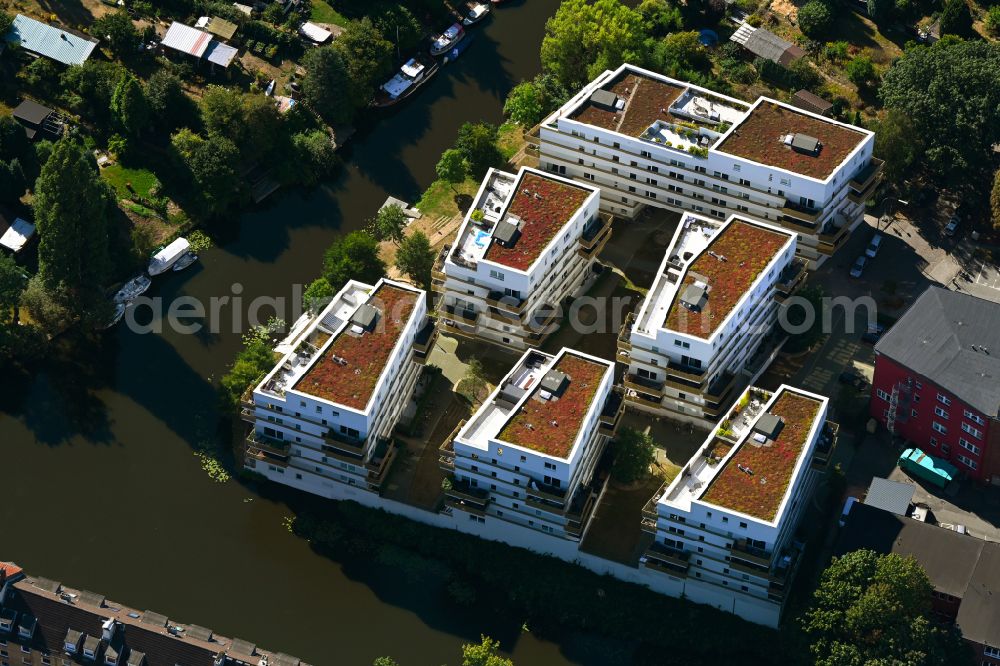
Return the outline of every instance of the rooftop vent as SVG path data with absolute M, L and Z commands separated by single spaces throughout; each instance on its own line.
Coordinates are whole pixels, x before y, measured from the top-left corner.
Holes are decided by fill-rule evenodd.
M 607 90 L 599 89 L 592 93 L 590 99 L 591 104 L 599 108 L 612 112 L 620 110 L 624 107 L 624 100 L 620 99 L 615 93 Z
M 373 305 L 366 303 L 358 308 L 352 316 L 350 321 L 354 325 L 359 327 L 364 330 L 372 330 L 378 318 L 379 312 Z
M 543 390 L 547 391 L 554 396 L 558 396 L 564 390 L 569 378 L 565 373 L 557 370 L 550 370 L 543 378 L 540 385 Z
M 707 299 L 707 285 L 700 282 L 696 282 L 687 286 L 681 294 L 680 300 L 682 305 L 691 311 L 698 312 L 703 308 Z
M 505 247 L 513 247 L 520 236 L 520 232 L 516 218 L 509 218 L 498 223 L 493 233 L 493 238 Z
M 770 413 L 764 413 L 757 421 L 754 427 L 755 432 L 765 435 L 769 439 L 773 440 L 778 436 L 783 426 L 783 421 L 781 417 Z
M 814 156 L 818 155 L 822 147 L 821 142 L 817 138 L 801 133 L 787 134 L 782 138 L 783 142 L 797 152 L 808 155 Z

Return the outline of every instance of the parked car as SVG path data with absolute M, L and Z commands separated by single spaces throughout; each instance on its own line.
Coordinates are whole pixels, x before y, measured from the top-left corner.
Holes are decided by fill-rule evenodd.
M 844 371 L 839 375 L 838 380 L 841 383 L 855 388 L 859 391 L 865 391 L 869 386 L 868 382 L 864 377 L 857 373 L 852 371 Z
M 850 270 L 850 276 L 854 278 L 860 278 L 862 274 L 867 263 L 867 256 L 861 254 L 855 261 L 852 266 Z
M 960 216 L 956 213 L 951 216 L 947 224 L 944 229 L 944 235 L 950 237 L 954 236 L 957 230 L 960 220 Z
M 876 233 L 871 239 L 865 251 L 866 256 L 870 258 L 875 258 L 880 248 L 883 238 L 882 234 Z

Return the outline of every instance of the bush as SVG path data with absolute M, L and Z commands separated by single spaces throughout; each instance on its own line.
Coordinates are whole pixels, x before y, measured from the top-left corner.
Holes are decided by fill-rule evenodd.
M 845 73 L 850 81 L 860 88 L 864 88 L 876 81 L 877 75 L 874 64 L 871 58 L 865 55 L 860 55 L 853 58 L 845 67 Z
M 830 7 L 822 0 L 810 0 L 799 9 L 798 16 L 799 26 L 803 34 L 812 39 L 819 39 L 827 35 L 832 27 L 834 18 Z
M 991 7 L 988 11 L 985 18 L 985 26 L 993 35 L 1000 35 L 1000 3 Z

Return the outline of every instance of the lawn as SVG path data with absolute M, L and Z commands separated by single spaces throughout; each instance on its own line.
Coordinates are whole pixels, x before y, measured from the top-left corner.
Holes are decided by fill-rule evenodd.
M 500 151 L 504 159 L 509 161 L 526 143 L 524 136 L 524 129 L 520 124 L 510 121 L 503 123 L 499 128 L 499 134 L 497 144 Z
M 142 198 L 148 198 L 151 188 L 158 183 L 158 179 L 151 171 L 144 169 L 130 169 L 119 164 L 115 164 L 105 168 L 101 171 L 102 175 L 114 188 L 119 199 L 129 199 L 136 195 Z M 127 187 L 127 183 L 130 183 L 135 192 L 134 196 Z
M 433 218 L 444 217 L 450 217 L 462 214 L 455 200 L 456 196 L 464 195 L 470 198 L 476 194 L 481 183 L 476 179 L 469 177 L 461 183 L 449 183 L 440 179 L 434 181 L 423 194 L 421 198 L 415 205 L 423 215 Z
M 310 20 L 317 23 L 333 24 L 346 27 L 349 20 L 337 11 L 329 4 L 324 0 L 312 0 L 312 8 L 310 16 Z

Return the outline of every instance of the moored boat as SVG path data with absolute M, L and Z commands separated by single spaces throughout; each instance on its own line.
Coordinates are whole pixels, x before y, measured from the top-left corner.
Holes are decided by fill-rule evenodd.
M 380 87 L 372 103 L 376 107 L 388 107 L 400 102 L 411 95 L 438 72 L 439 66 L 437 61 L 424 55 L 418 55 L 406 62 L 395 76 Z
M 190 245 L 188 241 L 184 238 L 178 238 L 165 247 L 156 252 L 151 259 L 148 269 L 149 276 L 154 276 L 162 273 L 170 269 L 182 256 L 189 251 Z
M 115 303 L 113 312 L 106 322 L 98 326 L 98 330 L 105 330 L 110 328 L 119 323 L 123 316 L 127 307 L 127 303 Z
M 490 4 L 486 2 L 469 1 L 465 6 L 465 12 L 462 21 L 463 25 L 469 26 L 479 22 L 488 16 L 491 10 Z
M 471 36 L 461 41 L 446 54 L 442 59 L 442 64 L 449 64 L 458 58 L 468 47 L 472 43 L 472 38 Z
M 115 295 L 113 300 L 117 304 L 121 304 L 130 302 L 144 293 L 151 286 L 151 280 L 147 275 L 143 274 L 134 278 L 121 287 Z
M 189 251 L 179 259 L 172 267 L 172 271 L 177 272 L 184 270 L 198 260 L 198 256 L 193 252 Z
M 456 22 L 434 38 L 431 45 L 430 50 L 431 55 L 438 56 L 447 52 L 465 37 L 465 31 L 461 24 Z

